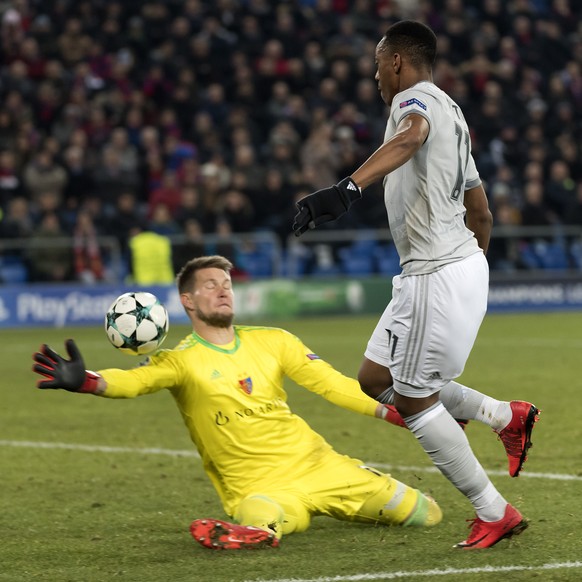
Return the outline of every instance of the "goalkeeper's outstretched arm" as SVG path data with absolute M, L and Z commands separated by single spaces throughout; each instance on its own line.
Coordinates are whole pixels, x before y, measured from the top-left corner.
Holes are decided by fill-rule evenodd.
M 148 364 L 127 370 L 110 368 L 94 372 L 86 369 L 81 353 L 73 340 L 69 339 L 65 343 L 69 359 L 63 358 L 45 343 L 33 356 L 34 364 L 32 370 L 44 378 L 36 382 L 39 389 L 64 389 L 72 392 L 89 393 L 109 398 L 131 398 L 165 389 L 173 388 L 183 380 L 180 366 L 169 356 L 172 350 L 161 350 L 159 354 L 150 357 Z
M 90 393 L 100 395 L 104 393 L 106 388 L 106 382 L 99 374 L 85 369 L 84 360 L 74 340 L 68 339 L 65 344 L 69 359 L 65 359 L 47 345 L 43 344 L 38 352 L 33 354 L 34 363 L 32 370 L 44 378 L 36 383 L 39 389 L 62 389 L 72 392 Z

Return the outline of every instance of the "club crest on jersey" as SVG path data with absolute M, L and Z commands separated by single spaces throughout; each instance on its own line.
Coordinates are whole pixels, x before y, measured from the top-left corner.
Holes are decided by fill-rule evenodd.
M 317 360 L 321 358 L 317 355 L 313 353 L 309 353 L 311 354 L 307 354 L 307 358 L 311 360 Z
M 412 105 L 417 105 L 424 110 L 427 110 L 427 105 L 422 102 L 416 98 L 412 98 L 412 99 L 407 100 L 400 103 L 399 106 L 401 109 Z
M 253 383 L 251 377 L 247 377 L 247 378 L 239 380 L 238 382 L 241 389 L 246 393 L 250 395 L 252 392 L 253 387 Z

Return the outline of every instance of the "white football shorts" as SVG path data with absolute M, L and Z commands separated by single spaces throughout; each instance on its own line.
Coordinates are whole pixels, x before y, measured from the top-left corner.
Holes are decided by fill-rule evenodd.
M 483 253 L 478 252 L 460 261 L 449 264 L 434 273 L 393 278 L 393 292 L 392 299 L 380 319 L 368 343 L 365 355 L 368 359 L 390 369 L 394 382 L 394 390 L 401 395 L 420 398 L 429 396 L 439 390 L 462 373 L 486 311 L 489 282 L 488 264 Z

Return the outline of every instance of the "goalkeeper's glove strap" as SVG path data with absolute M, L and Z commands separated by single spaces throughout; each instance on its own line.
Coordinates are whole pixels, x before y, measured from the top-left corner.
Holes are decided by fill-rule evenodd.
M 80 393 L 89 393 L 96 394 L 98 391 L 98 384 L 101 377 L 100 375 L 90 370 L 86 370 L 85 380 L 82 385 L 78 391 Z

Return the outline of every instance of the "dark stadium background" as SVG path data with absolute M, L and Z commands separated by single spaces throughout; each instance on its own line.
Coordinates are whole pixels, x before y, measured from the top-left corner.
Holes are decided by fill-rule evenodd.
M 387 115 L 374 82 L 374 47 L 387 27 L 400 18 L 417 18 L 430 24 L 438 34 L 439 51 L 434 81 L 460 103 L 472 128 L 473 150 L 496 221 L 489 259 L 492 270 L 519 275 L 536 269 L 580 270 L 582 266 L 582 158 L 580 153 L 582 109 L 582 4 L 572 0 L 456 0 L 405 2 L 390 0 L 316 0 L 270 2 L 266 0 L 70 1 L 12 0 L 0 4 L 0 279 L 7 283 L 74 281 L 84 283 L 124 281 L 132 272 L 129 237 L 147 230 L 171 239 L 174 270 L 192 255 L 217 251 L 234 259 L 241 275 L 253 279 L 278 275 L 393 275 L 397 270 L 390 243 L 380 184 L 370 187 L 351 213 L 300 246 L 289 239 L 295 199 L 348 175 L 381 143 Z M 384 232 L 372 246 L 351 244 L 365 228 Z

